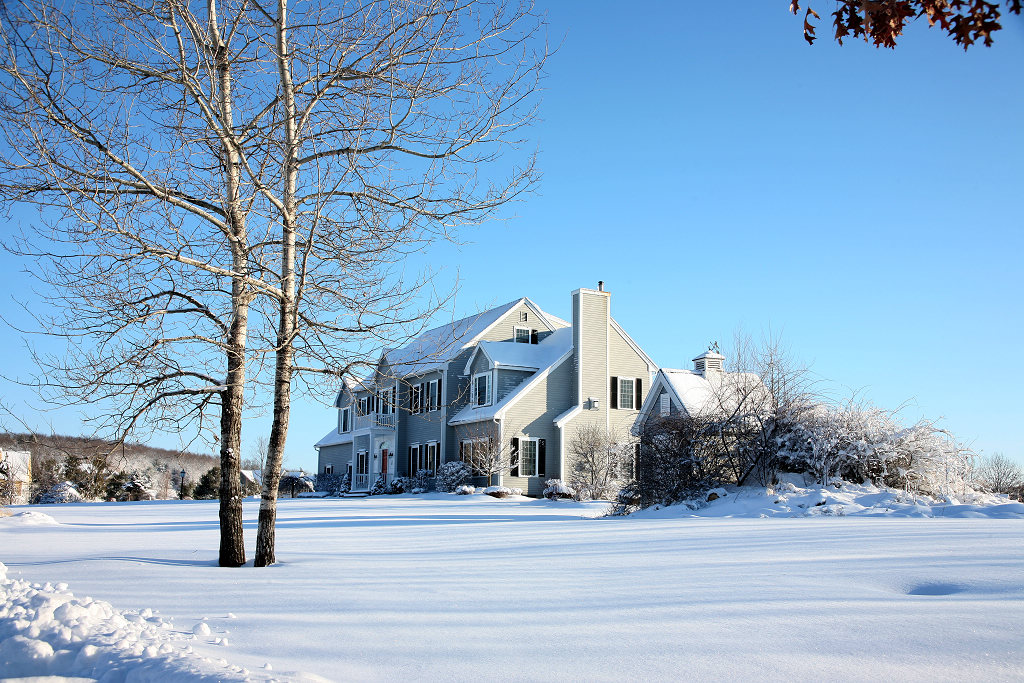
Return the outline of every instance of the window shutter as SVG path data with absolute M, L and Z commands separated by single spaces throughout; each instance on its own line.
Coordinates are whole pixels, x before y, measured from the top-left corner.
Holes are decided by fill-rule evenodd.
M 542 478 L 546 476 L 546 439 L 538 439 L 537 454 L 537 474 Z
M 634 401 L 634 407 L 636 410 L 640 410 L 642 405 L 642 379 L 637 378 L 635 382 Z
M 415 468 L 414 470 L 415 465 L 413 455 L 413 451 L 412 446 L 408 446 L 409 468 L 409 476 L 411 477 L 415 475 Z
M 443 407 L 446 404 L 443 398 L 442 387 L 442 378 L 439 377 L 437 381 L 438 407 L 439 408 Z
M 615 375 L 610 378 L 610 409 L 618 409 L 618 379 Z
M 530 343 L 534 345 L 538 343 L 538 329 L 531 329 L 530 334 Z
M 515 437 L 511 439 L 511 466 L 510 476 L 515 477 L 519 477 L 519 439 Z

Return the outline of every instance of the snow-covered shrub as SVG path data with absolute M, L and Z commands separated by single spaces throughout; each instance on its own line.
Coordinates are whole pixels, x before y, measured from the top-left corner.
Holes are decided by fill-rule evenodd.
M 278 497 L 290 496 L 294 498 L 300 494 L 314 492 L 315 490 L 313 477 L 303 474 L 296 473 L 292 474 L 286 474 L 280 478 L 278 489 Z
M 334 493 L 340 490 L 343 486 L 343 475 L 331 473 L 318 473 L 315 478 L 314 491 L 319 492 Z
M 476 487 L 466 484 L 464 484 L 459 486 L 455 489 L 454 493 L 458 495 L 473 495 L 476 491 Z
M 107 480 L 106 495 L 107 499 L 121 502 L 130 501 L 151 500 L 155 497 L 153 493 L 155 488 L 152 478 L 148 472 L 135 469 L 118 472 L 113 475 Z
M 464 463 L 460 461 L 452 461 L 444 463 L 439 467 L 436 475 L 435 484 L 437 491 L 442 492 L 454 492 L 461 486 L 467 483 L 471 475 L 470 468 Z
M 410 479 L 403 477 L 396 477 L 388 483 L 385 489 L 385 493 L 389 495 L 395 495 L 404 493 L 413 488 L 413 483 Z
M 422 469 L 417 471 L 411 480 L 411 486 L 414 488 L 421 489 L 425 492 L 429 487 L 429 479 L 431 474 L 429 470 Z
M 575 492 L 560 479 L 550 479 L 545 482 L 546 487 L 543 491 L 543 496 L 548 499 L 570 499 L 575 496 Z
M 387 493 L 387 488 L 385 482 L 385 478 L 383 475 L 379 475 L 370 490 L 368 495 L 383 495 Z
M 52 486 L 39 500 L 39 504 L 58 504 L 80 502 L 84 499 L 71 482 L 65 481 Z
M 333 493 L 338 494 L 343 494 L 351 492 L 351 475 L 347 472 L 342 476 L 339 488 Z
M 523 493 L 522 489 L 512 487 L 496 486 L 489 486 L 482 490 L 487 495 L 497 498 L 503 498 L 511 496 L 522 495 Z

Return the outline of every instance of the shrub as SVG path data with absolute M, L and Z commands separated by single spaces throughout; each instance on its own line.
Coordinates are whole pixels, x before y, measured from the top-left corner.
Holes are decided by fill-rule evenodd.
M 64 481 L 53 486 L 45 493 L 40 497 L 39 504 L 58 504 L 80 502 L 84 499 L 82 496 L 70 481 Z
M 476 489 L 474 486 L 464 484 L 459 486 L 455 489 L 454 493 L 458 495 L 470 495 L 475 493 Z
M 437 491 L 442 492 L 457 492 L 458 488 L 467 483 L 471 475 L 470 468 L 464 463 L 460 461 L 451 461 L 443 464 L 439 467 L 436 475 L 435 484 Z
M 543 496 L 548 499 L 552 500 L 559 499 L 570 499 L 575 497 L 575 492 L 560 479 L 550 479 L 545 482 L 546 487 L 543 491 Z
M 429 486 L 430 471 L 421 469 L 416 472 L 410 483 L 413 488 L 421 489 L 424 491 L 428 490 Z
M 511 496 L 522 495 L 523 493 L 522 489 L 499 486 L 488 486 L 482 492 L 492 497 L 499 498 L 503 498 Z
M 379 475 L 369 492 L 369 495 L 383 495 L 387 493 L 387 487 L 386 489 L 385 479 L 383 475 Z
M 215 499 L 219 498 L 219 490 L 221 475 L 221 471 L 219 466 L 214 466 L 201 476 L 200 479 L 193 492 L 193 498 L 197 499 Z
M 315 478 L 314 491 L 321 492 L 334 493 L 340 490 L 343 485 L 343 476 L 338 474 L 318 473 Z
M 407 492 L 411 487 L 412 482 L 408 478 L 402 477 L 397 477 L 390 482 L 389 482 L 385 488 L 385 493 L 391 495 L 401 494 Z

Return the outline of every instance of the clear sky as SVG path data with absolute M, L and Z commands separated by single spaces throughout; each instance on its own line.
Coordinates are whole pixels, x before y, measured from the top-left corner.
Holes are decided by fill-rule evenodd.
M 660 366 L 684 367 L 714 339 L 726 346 L 738 328 L 756 336 L 771 329 L 822 378 L 891 409 L 907 402 L 905 418 L 932 417 L 982 453 L 999 451 L 1024 462 L 1024 412 L 1019 394 L 1024 379 L 1019 360 L 1024 338 L 1024 125 L 1024 17 L 1007 17 L 993 47 L 964 51 L 922 21 L 912 26 L 895 52 L 853 41 L 840 48 L 830 38 L 829 3 L 820 3 L 819 41 L 812 47 L 803 42 L 800 19 L 787 13 L 788 2 L 549 2 L 540 2 L 548 15 L 550 43 L 559 49 L 548 61 L 540 122 L 532 131 L 544 177 L 539 192 L 511 208 L 508 219 L 462 234 L 468 245 L 440 245 L 424 257 L 461 283 L 455 314 L 463 315 L 526 295 L 554 315 L 569 317 L 570 290 L 605 280 L 615 317 Z M 313 443 L 331 428 L 336 417 L 323 403 L 303 398 L 295 404 L 286 461 L 291 465 L 315 469 Z M 12 375 L 27 363 L 19 336 L 8 331 L 2 339 L 3 374 Z M 73 412 L 28 420 L 71 434 L 82 431 Z M 0 260 L 10 290 L 25 290 L 16 262 L 6 255 Z M 5 403 L 25 412 L 23 391 L 4 382 Z M 254 417 L 246 426 L 247 443 L 268 430 L 267 419 Z M 170 434 L 157 445 L 176 446 L 178 438 Z M 4 314 L 18 318 L 4 296 Z

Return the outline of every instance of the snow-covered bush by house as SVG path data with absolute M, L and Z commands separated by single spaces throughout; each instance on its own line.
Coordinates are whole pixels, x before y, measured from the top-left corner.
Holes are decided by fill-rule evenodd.
M 499 498 L 503 498 L 513 496 L 519 496 L 523 495 L 523 491 L 519 488 L 499 486 L 489 486 L 483 489 L 483 493 L 492 497 Z
M 343 488 L 343 475 L 331 473 L 318 473 L 315 478 L 315 491 L 320 492 L 325 492 L 331 494 L 338 492 Z
M 424 469 L 419 469 L 414 475 L 411 480 L 410 485 L 411 489 L 418 489 L 422 492 L 428 491 L 429 485 L 429 479 L 431 475 L 431 471 Z
M 410 479 L 403 477 L 396 477 L 389 482 L 385 488 L 385 493 L 391 495 L 401 494 L 410 491 L 414 485 Z
M 435 485 L 438 492 L 455 492 L 461 486 L 467 483 L 471 475 L 470 469 L 463 461 L 453 461 L 444 463 L 438 468 L 435 480 Z
M 385 478 L 383 475 L 379 475 L 369 491 L 369 495 L 373 496 L 376 495 L 385 495 L 387 492 L 387 487 L 385 482 Z
M 575 492 L 560 479 L 550 479 L 545 482 L 545 488 L 543 491 L 543 496 L 548 499 L 570 499 L 575 496 Z
M 79 502 L 83 501 L 83 497 L 70 481 L 64 481 L 53 486 L 40 498 L 39 504 L 58 504 Z
M 458 495 L 473 495 L 476 491 L 476 487 L 467 484 L 463 484 L 458 486 L 455 490 L 454 493 Z
M 968 489 L 973 454 L 948 433 L 926 419 L 905 427 L 894 413 L 852 401 L 839 405 L 801 400 L 767 418 L 742 411 L 713 412 L 705 415 L 685 415 L 650 419 L 644 427 L 637 489 L 643 506 L 672 503 L 700 497 L 701 493 L 725 484 L 742 485 L 774 480 L 780 471 L 805 473 L 821 485 L 838 479 L 899 488 L 935 496 Z

